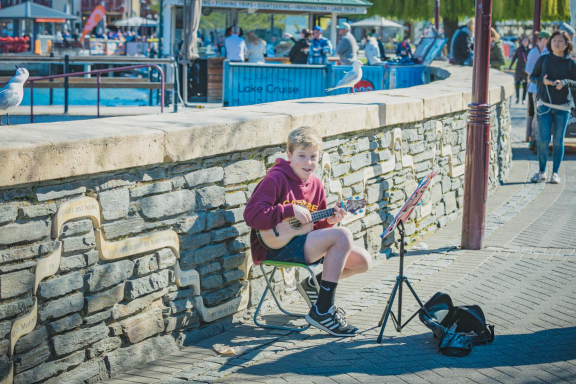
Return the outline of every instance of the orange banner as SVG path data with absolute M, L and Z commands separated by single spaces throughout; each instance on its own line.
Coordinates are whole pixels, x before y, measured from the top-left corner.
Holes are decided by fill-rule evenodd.
M 61 19 L 43 18 L 38 18 L 34 21 L 38 22 L 53 23 L 65 23 L 66 21 L 65 19 Z
M 93 11 L 86 23 L 83 30 L 80 41 L 82 42 L 87 34 L 91 32 L 106 15 L 106 10 L 102 5 L 98 5 Z

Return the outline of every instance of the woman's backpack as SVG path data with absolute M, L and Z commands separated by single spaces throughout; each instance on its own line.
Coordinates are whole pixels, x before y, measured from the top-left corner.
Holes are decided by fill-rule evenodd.
M 441 353 L 450 356 L 460 357 L 469 355 L 473 346 L 489 343 L 494 340 L 494 326 L 486 324 L 484 313 L 480 307 L 476 305 L 464 306 L 454 306 L 452 300 L 449 295 L 438 291 L 432 298 L 427 301 L 424 305 L 428 315 L 421 310 L 419 316 L 422 323 L 432 330 L 435 337 L 439 339 L 439 349 Z

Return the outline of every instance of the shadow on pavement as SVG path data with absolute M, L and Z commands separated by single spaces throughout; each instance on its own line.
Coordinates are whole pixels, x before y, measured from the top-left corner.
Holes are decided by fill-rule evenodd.
M 437 351 L 437 342 L 430 333 L 415 335 L 394 337 L 386 336 L 381 345 L 374 342 L 380 327 L 375 327 L 359 338 L 347 341 L 341 339 L 331 342 L 325 340 L 332 337 L 325 335 L 316 335 L 307 339 L 307 346 L 291 349 L 289 353 L 271 361 L 257 363 L 242 370 L 244 375 L 264 376 L 276 373 L 329 376 L 333 374 L 352 373 L 399 375 L 440 368 L 491 368 L 505 366 L 514 366 L 519 367 L 568 361 L 576 358 L 576 349 L 567 347 L 576 337 L 576 327 L 550 329 L 533 333 L 498 335 L 498 328 L 494 343 L 475 347 L 469 357 L 459 358 L 446 357 Z M 289 341 L 290 335 L 284 339 Z M 387 329 L 387 334 L 392 331 Z

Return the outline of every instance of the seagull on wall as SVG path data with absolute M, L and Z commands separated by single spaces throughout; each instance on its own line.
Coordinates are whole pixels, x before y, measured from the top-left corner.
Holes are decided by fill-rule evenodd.
M 0 89 L 0 126 L 4 125 L 2 122 L 2 114 L 6 113 L 6 125 L 10 125 L 9 120 L 8 111 L 9 111 L 19 106 L 23 98 L 24 94 L 23 86 L 29 76 L 29 73 L 27 69 L 16 66 L 17 70 L 15 75 L 11 79 L 4 88 Z
M 343 88 L 351 88 L 354 94 L 355 94 L 354 86 L 362 79 L 362 62 L 358 60 L 354 60 L 352 64 L 354 68 L 344 76 L 338 83 L 335 87 L 330 88 L 326 89 L 326 93 L 336 89 Z

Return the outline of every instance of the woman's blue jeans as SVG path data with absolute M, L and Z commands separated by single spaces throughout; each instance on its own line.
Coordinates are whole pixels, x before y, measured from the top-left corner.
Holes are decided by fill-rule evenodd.
M 547 107 L 548 106 L 541 106 L 537 108 L 537 115 L 539 131 L 538 152 L 539 168 L 540 172 L 545 172 L 548 158 L 549 146 L 551 140 L 552 130 L 552 126 L 554 127 L 553 136 L 553 173 L 558 173 L 559 168 L 564 156 L 564 139 L 566 132 L 570 112 Z

